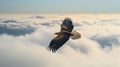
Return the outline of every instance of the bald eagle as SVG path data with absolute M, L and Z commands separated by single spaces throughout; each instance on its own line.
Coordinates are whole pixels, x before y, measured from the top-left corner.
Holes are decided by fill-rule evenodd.
M 53 39 L 51 41 L 48 47 L 49 50 L 53 52 L 55 52 L 69 40 L 70 36 L 73 36 L 73 34 L 71 33 L 74 27 L 71 19 L 69 18 L 65 18 L 62 24 L 61 23 L 61 28 L 60 32 L 55 33 L 57 36 Z

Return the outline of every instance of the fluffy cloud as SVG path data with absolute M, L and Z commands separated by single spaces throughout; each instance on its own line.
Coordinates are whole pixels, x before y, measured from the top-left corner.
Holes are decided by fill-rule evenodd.
M 119 24 L 119 17 L 115 17 L 114 15 L 110 17 L 108 17 L 105 15 L 106 17 L 99 15 L 76 15 L 72 15 L 73 21 L 75 26 L 75 30 L 79 31 L 81 33 L 82 37 L 81 39 L 77 40 L 73 40 L 71 39 L 62 47 L 55 53 L 49 52 L 46 48 L 49 44 L 50 40 L 54 38 L 55 37 L 54 33 L 59 31 L 60 29 L 59 25 L 61 24 L 61 20 L 63 20 L 67 15 L 61 16 L 55 15 L 56 18 L 51 18 L 50 14 L 49 16 L 46 20 L 44 19 L 35 19 L 35 18 L 31 20 L 31 18 L 22 18 L 18 17 L 16 17 L 20 19 L 5 19 L 1 18 L 0 23 L 0 33 L 1 31 L 0 38 L 0 67 L 120 67 L 120 63 L 119 65 L 120 60 L 119 55 L 120 57 L 120 46 L 119 48 L 120 42 L 120 35 L 119 28 L 120 30 Z M 114 18 L 118 19 L 117 21 L 115 20 L 105 21 L 104 20 L 104 25 L 102 20 L 107 19 L 112 19 L 110 18 Z M 80 18 L 78 17 L 82 18 L 79 20 L 74 19 L 76 18 Z M 14 33 L 12 33 L 8 31 L 12 31 Z M 91 16 L 92 16 L 92 19 L 94 20 L 91 20 Z M 118 24 L 117 26 L 115 22 L 118 22 L 116 23 Z M 47 17 L 47 15 L 44 16 Z M 114 23 L 113 22 L 111 21 L 114 21 Z M 22 36 L 25 35 L 27 36 Z
M 0 23 L 0 34 L 6 34 L 10 35 L 17 36 L 28 34 L 29 34 L 35 31 L 35 27 L 32 26 L 26 22 L 24 22 L 17 20 L 9 20 L 5 19 L 7 20 L 2 20 Z
M 36 16 L 36 15 L 29 18 L 34 19 L 45 19 L 47 17 L 43 16 Z

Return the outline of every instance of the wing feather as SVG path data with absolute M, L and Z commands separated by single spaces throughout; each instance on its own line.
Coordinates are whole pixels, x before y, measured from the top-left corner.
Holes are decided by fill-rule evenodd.
M 53 40 L 57 41 L 58 40 L 63 38 L 64 36 L 64 34 L 58 34 Z

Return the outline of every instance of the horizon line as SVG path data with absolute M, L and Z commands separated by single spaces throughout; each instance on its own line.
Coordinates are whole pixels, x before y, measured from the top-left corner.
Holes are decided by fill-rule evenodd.
M 21 12 L 22 13 L 18 12 L 20 13 L 10 12 L 11 13 L 7 12 L 0 12 L 0 14 L 120 14 L 120 13 L 23 13 Z

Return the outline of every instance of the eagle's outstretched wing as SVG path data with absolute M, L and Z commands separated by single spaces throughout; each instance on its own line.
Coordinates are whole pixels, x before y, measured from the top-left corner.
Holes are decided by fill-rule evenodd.
M 48 47 L 52 52 L 56 52 L 56 50 L 60 48 L 63 44 L 67 42 L 72 34 L 71 33 L 74 27 L 72 22 L 70 18 L 65 18 L 65 20 L 64 20 L 62 25 L 61 23 L 61 31 L 57 33 L 54 33 L 58 35 L 51 41 L 49 46 Z
M 65 18 L 65 20 L 64 20 L 62 25 L 66 26 L 67 27 L 67 31 L 70 32 L 72 32 L 73 28 L 74 28 L 71 18 Z M 62 31 L 62 27 L 61 25 L 61 29 Z

